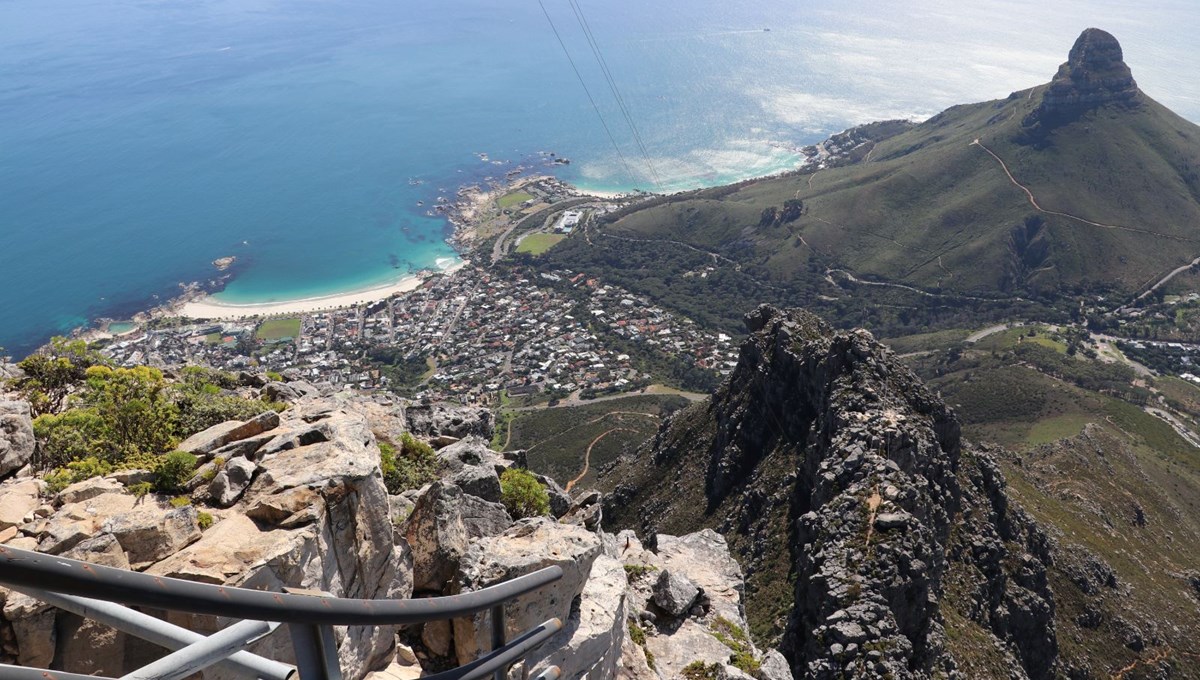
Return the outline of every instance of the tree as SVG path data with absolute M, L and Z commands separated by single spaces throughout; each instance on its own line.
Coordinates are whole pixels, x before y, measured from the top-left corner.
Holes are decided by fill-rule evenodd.
M 102 437 L 106 455 L 116 460 L 139 454 L 157 454 L 170 450 L 176 443 L 174 436 L 179 414 L 178 407 L 168 399 L 168 384 L 159 370 L 144 366 L 132 368 L 111 368 L 107 366 L 93 366 L 87 370 L 86 387 L 81 396 L 82 402 L 104 421 Z
M 35 417 L 45 414 L 59 412 L 63 408 L 66 398 L 84 379 L 89 368 L 107 363 L 106 359 L 97 352 L 88 348 L 87 343 L 81 340 L 69 340 L 57 335 L 52 340 L 47 351 L 31 355 L 17 364 L 24 373 L 24 377 L 13 379 L 11 384 L 31 406 L 31 411 Z
M 501 501 L 514 519 L 546 515 L 549 513 L 549 496 L 544 486 L 529 471 L 513 468 L 504 471 L 500 477 L 501 491 Z

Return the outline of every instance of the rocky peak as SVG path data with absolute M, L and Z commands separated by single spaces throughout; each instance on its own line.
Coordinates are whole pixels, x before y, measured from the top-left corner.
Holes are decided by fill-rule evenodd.
M 1068 59 L 1059 69 L 1043 96 L 1042 103 L 1035 115 L 1035 119 L 1054 123 L 1072 119 L 1084 112 L 1106 104 L 1133 105 L 1137 103 L 1139 92 L 1128 65 L 1124 62 L 1122 48 L 1115 37 L 1101 29 L 1089 28 L 1082 33 L 1070 51 Z
M 915 678 L 961 677 L 959 640 L 946 634 L 944 612 L 952 608 L 1008 654 L 1004 662 L 1018 678 L 1053 678 L 1057 652 L 1052 599 L 1044 580 L 1049 559 L 1040 530 L 1008 505 L 1003 478 L 988 454 L 962 443 L 958 421 L 950 409 L 866 330 L 836 331 L 808 312 L 761 307 L 746 317 L 750 336 L 743 345 L 737 366 L 711 399 L 677 414 L 648 447 L 623 460 L 611 476 L 620 480 L 605 504 L 606 516 L 649 534 L 707 525 L 723 533 L 747 573 L 748 613 L 765 640 L 779 639 L 796 678 L 880 677 Z M 971 595 L 952 602 L 945 598 L 948 582 L 972 582 Z M 791 601 L 780 610 L 780 594 L 791 590 Z

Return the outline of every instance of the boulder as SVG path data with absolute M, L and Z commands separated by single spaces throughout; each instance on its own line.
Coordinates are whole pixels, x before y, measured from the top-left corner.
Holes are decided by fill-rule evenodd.
M 461 507 L 465 496 L 458 487 L 439 480 L 431 485 L 425 493 L 421 495 L 408 519 L 404 524 L 402 533 L 413 553 L 414 586 L 417 591 L 428 592 L 441 592 L 457 570 L 459 560 L 468 547 L 469 536 L 462 520 Z
M 476 436 L 472 436 L 463 439 L 438 451 L 437 454 L 441 468 L 450 473 L 458 473 L 468 466 L 479 466 L 487 464 L 499 457 L 490 449 L 488 441 Z
M 463 525 L 466 530 L 468 538 L 472 539 L 500 535 L 512 525 L 513 521 L 505 507 L 499 503 L 490 502 L 471 495 L 464 495 L 459 505 L 459 511 Z
M 37 551 L 49 554 L 58 554 L 73 547 L 82 541 L 101 533 L 101 524 L 108 518 L 133 510 L 137 504 L 150 502 L 145 499 L 139 499 L 127 494 L 106 493 L 83 502 L 63 505 L 51 516 L 45 520 L 34 525 L 33 531 L 38 537 Z
M 409 405 L 405 414 L 409 430 L 415 435 L 428 439 L 442 435 L 461 438 L 473 435 L 490 440 L 494 432 L 494 416 L 490 409 L 479 407 L 472 407 L 443 403 Z
M 113 534 L 104 533 L 80 542 L 69 550 L 63 553 L 63 557 L 120 569 L 130 569 L 130 562 L 126 554 Z
M 551 514 L 556 518 L 561 518 L 570 510 L 572 503 L 570 496 L 556 481 L 549 477 L 539 474 L 535 474 L 536 479 L 545 487 L 548 494 Z
M 12 627 L 17 648 L 17 664 L 23 666 L 48 668 L 53 661 L 57 635 L 55 626 L 56 610 L 33 598 L 20 593 L 10 592 L 5 599 L 3 615 Z
M 710 529 L 706 529 L 680 537 L 661 534 L 657 536 L 657 554 L 663 568 L 685 577 L 703 591 L 715 614 L 734 622 L 743 620 L 742 607 L 744 584 L 742 570 L 730 553 L 727 543 L 722 535 Z
M 41 483 L 33 479 L 26 479 L 7 482 L 0 486 L 0 530 L 22 525 L 28 520 L 41 504 L 39 497 Z
M 227 461 L 223 467 L 213 478 L 208 487 L 208 495 L 217 506 L 226 507 L 233 505 L 250 485 L 257 467 L 256 463 L 246 458 L 235 458 Z
M 35 444 L 30 407 L 28 403 L 23 401 L 8 401 L 0 400 L 0 478 L 21 468 L 30 462 L 35 449 Z
M 247 421 L 229 421 L 215 425 L 189 437 L 179 445 L 178 449 L 201 455 L 209 454 L 232 442 L 243 440 L 276 428 L 280 423 L 280 415 L 273 411 L 267 411 Z
M 572 608 L 570 619 L 564 620 L 564 628 L 524 661 L 528 676 L 532 677 L 552 665 L 558 665 L 564 678 L 579 678 L 584 676 L 598 680 L 616 677 L 622 653 L 622 644 L 626 636 L 627 602 L 627 581 L 622 563 L 603 554 L 596 558 L 582 592 L 578 608 Z
M 55 505 L 82 502 L 106 493 L 123 493 L 125 489 L 124 485 L 115 479 L 104 477 L 95 477 L 70 485 L 56 496 L 54 500 Z
M 501 502 L 501 488 L 499 478 L 494 467 L 487 465 L 467 465 L 452 476 L 450 481 L 461 489 L 467 494 L 492 502 Z
M 295 402 L 301 398 L 302 393 L 291 384 L 280 382 L 271 382 L 266 384 L 262 393 L 265 398 L 274 402 Z
M 665 612 L 674 619 L 686 614 L 695 602 L 701 591 L 692 581 L 685 576 L 670 570 L 662 570 L 653 588 L 653 601 Z
M 111 516 L 103 521 L 102 530 L 113 535 L 127 555 L 131 564 L 135 569 L 142 568 L 176 553 L 201 537 L 201 531 L 197 523 L 197 511 L 193 506 L 165 509 L 155 504 L 147 503 L 130 511 Z
M 126 670 L 126 651 L 128 638 L 126 634 L 99 622 L 66 612 L 60 612 L 57 616 L 56 634 L 53 667 L 66 672 L 84 675 L 100 675 L 106 677 L 120 677 Z
M 475 539 L 461 559 L 458 571 L 451 585 L 451 593 L 475 591 L 551 566 L 560 566 L 564 575 L 560 580 L 505 604 L 505 626 L 507 638 L 512 639 L 531 628 L 552 618 L 568 621 L 573 603 L 582 591 L 593 564 L 602 551 L 601 541 L 597 535 L 580 527 L 559 524 L 546 518 L 528 518 L 520 521 L 498 536 Z M 490 613 L 484 612 L 454 620 L 454 638 L 456 654 L 460 664 L 468 663 L 490 648 Z
M 767 651 L 761 660 L 758 675 L 759 680 L 795 680 L 787 659 L 778 651 L 773 649 Z

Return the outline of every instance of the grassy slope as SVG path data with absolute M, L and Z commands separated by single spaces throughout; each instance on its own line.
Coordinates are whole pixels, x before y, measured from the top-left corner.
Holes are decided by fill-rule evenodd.
M 614 460 L 623 452 L 634 450 L 657 431 L 662 417 L 688 404 L 685 398 L 674 395 L 640 395 L 577 406 L 514 412 L 509 450 L 527 449 L 529 468 L 554 479 L 563 485 L 580 474 L 584 463 L 584 453 L 595 438 L 609 431 L 592 449 L 588 474 L 579 482 L 582 488 L 594 483 L 597 470 Z
M 967 438 L 1000 443 L 1012 452 L 1004 464 L 1011 497 L 1045 527 L 1060 546 L 1050 576 L 1056 599 L 1056 625 L 1064 662 L 1089 666 L 1094 677 L 1118 677 L 1120 670 L 1130 668 L 1124 678 L 1154 677 L 1152 659 L 1168 662 L 1179 678 L 1200 674 L 1200 596 L 1182 575 L 1200 569 L 1200 452 L 1177 435 L 1169 425 L 1131 404 L 1063 382 L 1028 365 L 973 365 L 970 354 L 989 356 L 1012 348 L 1017 335 L 1003 332 L 989 337 L 962 360 L 962 370 L 927 356 L 912 359 L 962 418 Z M 945 611 L 950 644 L 972 677 L 1004 677 L 1002 661 L 972 643 L 984 633 L 953 607 L 956 575 L 950 574 Z M 1096 556 L 1115 571 L 1118 585 L 1090 595 L 1076 586 L 1072 576 L 1086 560 L 1083 551 Z M 1149 384 L 1185 411 L 1178 413 L 1184 421 L 1200 415 L 1200 389 L 1176 378 L 1155 378 Z M 1139 634 L 1147 646 L 1138 652 L 1125 643 Z M 1085 612 L 1099 613 L 1095 623 L 1083 624 Z M 937 351 L 932 342 L 925 342 L 925 349 Z
M 1037 106 L 1041 89 L 1004 100 L 954 107 L 915 128 L 879 143 L 869 163 L 750 183 L 731 193 L 704 192 L 628 215 L 610 227 L 616 233 L 647 238 L 676 239 L 734 255 L 741 261 L 766 265 L 777 281 L 801 274 L 814 251 L 865 277 L 962 291 L 993 292 L 1004 286 L 1007 272 L 1037 290 L 1105 280 L 1131 291 L 1200 253 L 1195 225 L 1200 224 L 1200 130 L 1148 98 L 1136 111 L 1097 111 L 1038 140 L 1028 140 L 1020 121 Z M 992 157 L 970 142 L 978 138 L 1005 160 L 1018 179 L 1032 188 L 1043 208 L 1073 213 L 1091 220 L 1159 232 L 1186 240 L 1090 226 L 1065 218 L 1046 215 L 1040 239 L 1047 242 L 1049 256 L 1024 255 L 1011 246 L 1012 231 L 1037 213 Z M 760 211 L 794 197 L 805 201 L 805 214 L 790 225 L 760 227 Z

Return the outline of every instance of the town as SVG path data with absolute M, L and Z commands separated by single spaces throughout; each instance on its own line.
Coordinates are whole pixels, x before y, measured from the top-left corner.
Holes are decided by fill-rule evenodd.
M 469 404 L 495 404 L 503 393 L 508 396 L 594 394 L 628 391 L 646 386 L 658 378 L 643 366 L 645 354 L 681 362 L 719 377 L 736 365 L 737 349 L 730 336 L 706 330 L 641 298 L 575 271 L 553 271 L 521 276 L 514 269 L 468 266 L 451 274 L 431 276 L 420 288 L 385 300 L 348 309 L 255 321 L 189 323 L 185 320 L 162 320 L 113 339 L 102 349 L 116 364 L 166 366 L 194 364 L 229 370 L 295 371 L 306 380 L 359 389 L 404 388 L 414 398 L 450 399 Z M 386 361 L 420 364 L 424 372 L 408 385 L 399 384 Z

